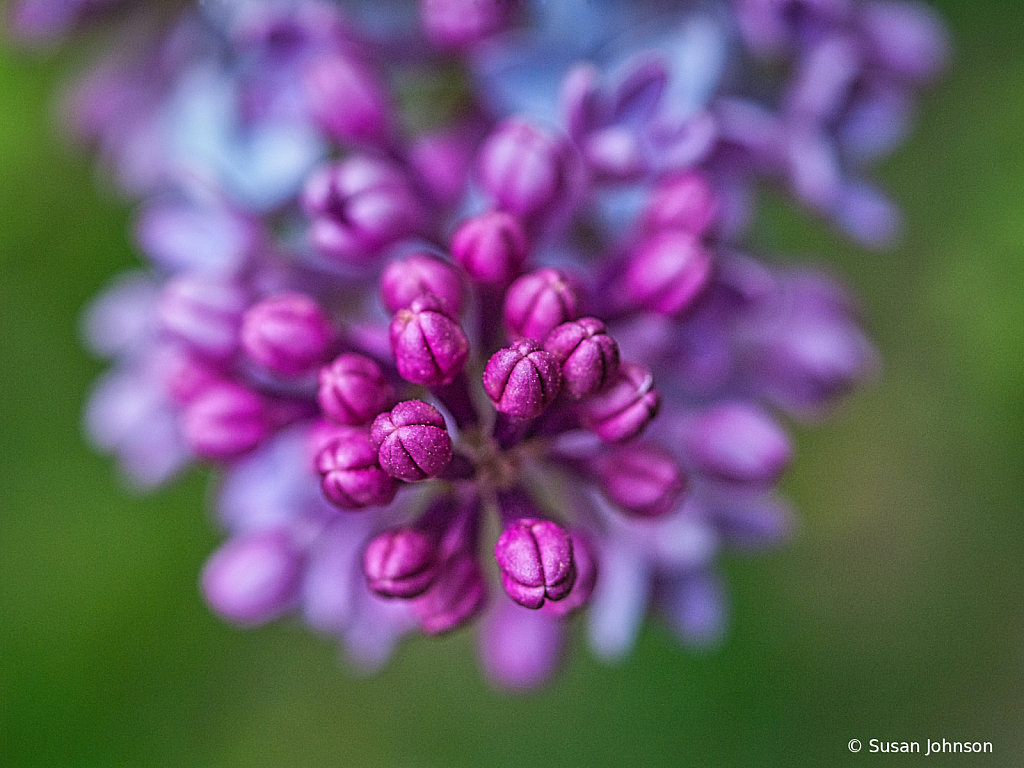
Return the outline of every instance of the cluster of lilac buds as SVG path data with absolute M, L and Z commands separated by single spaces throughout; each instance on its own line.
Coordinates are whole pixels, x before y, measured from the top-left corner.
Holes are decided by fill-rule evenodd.
M 87 431 L 138 487 L 157 487 L 194 460 L 219 467 L 216 506 L 227 538 L 202 571 L 201 590 L 217 615 L 246 627 L 297 614 L 313 629 L 341 639 L 354 665 L 375 669 L 412 630 L 435 636 L 477 622 L 482 665 L 496 684 L 520 689 L 544 682 L 560 663 L 569 618 L 583 612 L 593 650 L 607 660 L 627 654 L 647 613 L 657 610 L 684 642 L 703 647 L 722 638 L 728 614 L 716 563 L 726 550 L 761 550 L 786 540 L 793 517 L 773 489 L 794 452 L 783 419 L 819 417 L 875 371 L 876 356 L 844 291 L 829 276 L 751 255 L 743 240 L 758 186 L 773 183 L 865 244 L 883 245 L 895 231 L 895 210 L 866 181 L 867 161 L 893 148 L 907 127 L 914 89 L 935 75 L 946 54 L 943 27 L 922 4 L 881 0 L 731 0 L 692 7 L 654 0 L 422 0 L 418 3 L 299 0 L 213 0 L 172 12 L 144 2 L 17 0 L 6 9 L 16 38 L 52 41 L 98 24 L 114 37 L 111 52 L 72 87 L 65 109 L 73 134 L 95 147 L 115 180 L 141 203 L 135 235 L 148 267 L 120 278 L 88 311 L 85 331 L 92 348 L 114 362 L 87 404 Z M 740 72 L 770 58 L 776 92 L 763 104 L 748 97 Z

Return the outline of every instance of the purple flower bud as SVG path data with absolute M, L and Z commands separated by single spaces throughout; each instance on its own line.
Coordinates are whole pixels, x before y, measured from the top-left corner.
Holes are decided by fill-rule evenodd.
M 697 235 L 705 233 L 712 226 L 718 211 L 718 198 L 708 178 L 702 173 L 691 171 L 666 178 L 658 183 L 643 215 L 643 226 L 649 233 L 669 229 L 678 229 Z
M 452 239 L 451 250 L 454 258 L 467 272 L 474 281 L 489 285 L 504 286 L 513 280 L 519 273 L 526 258 L 528 249 L 526 234 L 517 218 L 502 211 L 492 211 L 467 220 L 461 224 Z
M 413 607 L 420 621 L 421 630 L 427 635 L 438 635 L 454 630 L 480 613 L 486 602 L 487 594 L 485 582 L 475 555 L 467 552 L 459 552 L 444 563 L 440 568 L 434 584 L 427 592 L 414 602 Z
M 496 32 L 500 31 L 507 25 L 511 11 L 518 0 L 420 0 L 420 17 L 427 35 L 435 45 L 445 48 L 463 48 L 471 45 Z
M 229 540 L 207 560 L 201 579 L 201 588 L 207 602 L 216 613 L 226 620 L 242 625 L 258 625 L 279 617 L 294 605 L 299 588 L 301 559 L 288 537 L 281 531 L 267 531 Z
M 371 539 L 364 552 L 363 559 L 363 571 L 372 590 L 381 596 L 406 599 L 419 596 L 431 586 L 436 576 L 437 566 L 437 541 L 428 533 L 411 528 L 388 529 Z
M 529 222 L 564 206 L 574 193 L 572 158 L 567 142 L 542 130 L 529 121 L 521 118 L 511 118 L 498 125 L 487 139 L 480 152 L 479 169 L 482 186 L 500 208 L 516 215 Z
M 352 429 L 338 432 L 316 456 L 315 465 L 321 476 L 321 486 L 325 497 L 339 508 L 350 510 L 390 504 L 396 494 L 398 486 L 394 479 L 379 466 L 376 447 L 365 432 Z
M 249 358 L 270 371 L 289 377 L 299 377 L 312 372 L 327 360 L 338 338 L 337 332 L 330 318 L 314 299 L 301 293 L 283 293 L 264 300 L 250 307 L 243 316 L 241 335 L 242 347 Z
M 443 302 L 446 314 L 453 318 L 461 315 L 463 300 L 463 289 L 462 280 L 454 267 L 448 263 L 426 252 L 417 252 L 403 258 L 392 261 L 385 267 L 380 279 L 380 288 L 382 301 L 391 314 L 407 308 L 417 299 L 426 294 L 432 294 Z
M 573 546 L 573 563 L 577 574 L 575 582 L 569 595 L 563 599 L 555 602 L 549 600 L 545 602 L 541 609 L 542 612 L 556 617 L 564 617 L 586 606 L 589 602 L 594 590 L 598 576 L 598 566 L 594 546 L 587 535 L 579 530 L 571 530 L 570 535 Z
M 315 118 L 319 124 L 330 136 L 342 143 L 355 142 L 383 143 L 389 133 L 389 111 L 385 92 L 380 82 L 363 63 L 353 56 L 335 52 L 312 60 L 305 72 L 305 85 L 307 96 Z
M 553 268 L 545 267 L 527 273 L 513 282 L 506 293 L 504 305 L 504 316 L 506 331 L 511 341 L 527 338 L 543 341 L 555 327 L 578 316 L 578 297 L 565 274 Z
M 686 487 L 686 479 L 671 453 L 659 445 L 647 442 L 637 442 L 602 453 L 595 463 L 595 471 L 605 496 L 626 513 L 641 517 L 657 517 L 672 511 Z
M 328 417 L 341 424 L 356 426 L 368 423 L 394 400 L 394 391 L 375 361 L 360 354 L 347 353 L 338 357 L 329 365 L 321 369 L 319 376 L 318 401 L 322 410 Z
M 495 546 L 495 555 L 501 571 L 502 582 L 509 596 L 523 606 L 533 609 L 541 608 L 546 599 L 557 601 L 565 598 L 571 590 L 577 575 L 573 560 L 573 546 L 571 536 L 562 528 L 553 522 L 533 517 L 517 517 L 520 511 L 535 511 L 534 505 L 519 492 L 501 494 L 502 515 L 506 520 L 506 526 Z
M 273 427 L 269 402 L 261 395 L 239 384 L 228 381 L 222 381 L 206 388 L 183 409 L 181 426 L 184 438 L 190 449 L 203 458 L 216 461 L 224 461 L 234 459 L 254 448 L 270 435 Z
M 740 483 L 770 484 L 774 482 L 791 460 L 792 450 L 788 435 L 765 411 L 752 404 L 740 402 L 731 402 L 716 405 L 697 416 L 685 429 L 684 444 L 686 453 L 699 470 L 721 480 Z
M 392 477 L 411 482 L 438 476 L 452 459 L 452 443 L 443 417 L 437 409 L 426 403 L 416 400 L 399 403 L 390 412 L 380 414 L 373 422 L 370 435 L 374 445 L 378 446 L 380 466 Z
M 694 234 L 678 230 L 671 230 L 658 233 L 645 240 L 631 256 L 624 277 L 624 289 L 627 303 L 633 307 L 652 310 L 664 315 L 675 315 L 689 307 L 707 284 L 711 271 L 711 256 Z
M 509 348 L 500 350 L 490 358 L 483 374 L 483 387 L 498 411 L 522 419 L 531 419 L 540 415 L 556 398 L 562 383 L 562 375 L 557 361 L 553 355 L 543 350 L 537 342 L 531 339 L 522 339 Z
M 469 341 L 459 324 L 449 315 L 446 305 L 432 294 L 426 294 L 414 300 L 408 308 L 399 310 L 394 316 L 389 329 L 390 340 L 399 373 L 405 379 L 413 383 L 431 385 L 451 383 L 462 370 L 469 355 Z
M 186 273 L 171 279 L 167 284 L 159 300 L 157 311 L 161 328 L 201 353 L 212 357 L 224 359 L 231 356 L 237 348 L 242 314 L 247 303 L 244 291 L 236 284 L 224 278 L 205 274 Z
M 322 168 L 310 177 L 303 192 L 302 206 L 312 221 L 311 238 L 317 249 L 326 256 L 340 260 L 367 261 L 376 257 L 383 248 L 416 232 L 422 224 L 423 214 L 421 205 L 406 179 L 398 169 L 386 162 L 355 154 L 338 163 Z
M 624 362 L 620 367 L 618 377 L 610 386 L 584 403 L 582 415 L 585 425 L 605 442 L 622 442 L 640 434 L 659 411 L 661 399 L 653 384 L 653 377 L 649 369 L 636 363 Z
M 544 349 L 552 354 L 560 365 L 566 392 L 575 400 L 581 400 L 597 393 L 617 375 L 620 361 L 618 344 L 607 332 L 606 325 L 595 318 L 587 317 L 559 325 L 549 334 L 544 343 Z

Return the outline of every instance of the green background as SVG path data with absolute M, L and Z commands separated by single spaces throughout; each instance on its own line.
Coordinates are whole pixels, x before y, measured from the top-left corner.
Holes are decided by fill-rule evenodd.
M 723 649 L 704 656 L 683 651 L 657 623 L 646 627 L 631 658 L 613 668 L 594 661 L 579 636 L 563 677 L 539 694 L 512 697 L 492 691 L 476 670 L 471 634 L 408 642 L 382 675 L 360 680 L 346 672 L 333 645 L 290 623 L 238 633 L 210 616 L 196 593 L 197 572 L 218 539 L 205 511 L 206 474 L 196 470 L 153 497 L 133 497 L 121 488 L 110 461 L 89 451 L 79 433 L 83 398 L 102 366 L 85 354 L 75 329 L 80 308 L 117 272 L 137 263 L 128 240 L 129 206 L 101 192 L 89 161 L 63 146 L 54 127 L 52 95 L 75 61 L 0 53 L 0 683 L 3 766 L 308 766 L 589 765 L 822 766 L 884 763 L 1015 766 L 1024 764 L 1024 61 L 1022 5 L 948 0 L 939 4 L 956 34 L 956 54 L 949 77 L 923 103 L 919 131 L 878 173 L 906 213 L 908 236 L 898 251 L 881 255 L 858 252 L 801 214 L 770 200 L 757 239 L 775 252 L 831 262 L 861 297 L 869 327 L 885 358 L 884 376 L 821 429 L 798 431 L 798 459 L 784 486 L 801 513 L 801 533 L 791 547 L 766 557 L 728 561 L 734 627 Z M 849 754 L 851 739 L 992 741 L 995 754 L 953 758 Z

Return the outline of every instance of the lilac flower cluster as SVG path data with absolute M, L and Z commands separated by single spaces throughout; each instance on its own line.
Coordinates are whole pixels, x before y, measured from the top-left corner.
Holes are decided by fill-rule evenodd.
M 356 666 L 375 669 L 409 631 L 438 635 L 479 619 L 481 664 L 495 683 L 518 689 L 546 681 L 560 660 L 567 618 L 586 607 L 590 644 L 605 659 L 627 654 L 648 611 L 658 610 L 683 641 L 702 647 L 721 639 L 728 610 L 716 563 L 726 549 L 755 550 L 779 544 L 792 531 L 792 515 L 773 489 L 793 453 L 781 416 L 816 417 L 872 374 L 877 360 L 845 292 L 824 274 L 754 258 L 742 245 L 759 185 L 774 184 L 866 245 L 884 245 L 896 231 L 893 207 L 864 181 L 866 162 L 893 148 L 909 123 L 913 92 L 939 70 L 947 47 L 942 27 L 923 5 L 865 0 L 742 0 L 690 9 L 673 2 L 464 0 L 334 4 L 312 0 L 218 0 L 170 11 L 145 4 L 21 0 L 10 7 L 11 28 L 26 39 L 52 39 L 111 18 L 118 44 L 68 92 L 67 116 L 74 133 L 95 147 L 120 187 L 141 200 L 134 236 L 150 266 L 120 278 L 86 314 L 86 338 L 113 363 L 87 404 L 87 431 L 139 487 L 157 487 L 195 460 L 219 467 L 216 508 L 227 538 L 202 570 L 201 590 L 214 612 L 246 627 L 297 613 L 314 630 L 340 637 Z

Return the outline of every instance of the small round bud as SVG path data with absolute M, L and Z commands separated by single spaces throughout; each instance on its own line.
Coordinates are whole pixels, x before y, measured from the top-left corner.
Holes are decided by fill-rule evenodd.
M 500 568 L 503 585 L 511 598 L 526 608 L 539 609 L 546 600 L 560 600 L 568 595 L 575 581 L 576 571 L 573 561 L 572 539 L 566 531 L 551 521 L 533 518 L 520 518 L 509 524 L 496 543 L 495 554 Z
M 284 293 L 264 300 L 250 307 L 243 316 L 241 335 L 242 347 L 248 357 L 269 371 L 288 377 L 299 377 L 312 372 L 325 362 L 338 338 L 337 332 L 330 318 L 314 299 L 301 293 Z
M 711 274 L 711 257 L 695 235 L 679 230 L 671 230 L 658 233 L 644 241 L 631 257 L 624 278 L 624 288 L 627 303 L 632 307 L 648 309 L 663 315 L 675 315 L 688 308 L 704 288 Z
M 426 252 L 417 252 L 403 258 L 392 261 L 385 267 L 380 280 L 380 291 L 383 304 L 392 313 L 409 307 L 413 301 L 426 294 L 431 294 L 441 300 L 448 315 L 454 318 L 461 314 L 463 301 L 463 287 L 461 277 L 452 265 Z
M 673 229 L 700 235 L 706 232 L 712 225 L 718 212 L 718 199 L 707 177 L 700 173 L 691 171 L 670 177 L 658 183 L 643 216 L 643 227 L 650 232 Z
M 451 248 L 453 257 L 466 271 L 474 281 L 488 285 L 505 286 L 519 274 L 526 258 L 528 249 L 526 234 L 517 218 L 502 211 L 492 211 L 467 220 L 461 224 L 452 239 Z
M 571 530 L 569 533 L 572 540 L 574 567 L 576 571 L 576 579 L 568 596 L 558 601 L 546 601 L 541 609 L 544 613 L 557 617 L 564 617 L 586 606 L 590 601 L 598 576 L 598 566 L 594 546 L 586 534 L 579 530 Z
M 513 282 L 506 293 L 504 305 L 504 322 L 509 339 L 513 341 L 523 338 L 531 338 L 542 342 L 556 326 L 576 318 L 578 311 L 578 298 L 566 275 L 559 270 L 545 267 L 525 274 Z
M 539 344 L 531 339 L 522 339 L 506 349 L 499 350 L 490 358 L 483 374 L 483 387 L 498 411 L 522 419 L 530 419 L 540 415 L 556 398 L 561 387 L 562 377 L 558 363 L 554 356 L 542 349 Z
M 201 579 L 201 589 L 208 604 L 221 617 L 236 624 L 252 626 L 262 624 L 280 616 L 294 605 L 299 587 L 301 558 L 286 535 L 278 530 L 252 534 L 230 540 L 213 554 L 204 567 Z
M 427 533 L 411 528 L 388 529 L 371 539 L 363 554 L 363 570 L 370 588 L 382 597 L 411 598 L 419 596 L 431 586 L 436 576 L 437 564 L 437 541 Z
M 555 357 L 561 367 L 564 388 L 572 399 L 581 400 L 596 394 L 617 375 L 620 361 L 618 344 L 607 332 L 606 326 L 599 320 L 587 317 L 559 325 L 549 334 L 544 343 L 544 348 Z
M 226 461 L 236 458 L 258 446 L 269 436 L 273 428 L 270 404 L 263 396 L 239 384 L 228 381 L 221 381 L 205 388 L 186 405 L 182 413 L 181 426 L 185 442 L 194 453 L 203 458 L 216 461 Z
M 373 444 L 377 446 L 380 466 L 392 477 L 411 482 L 438 476 L 452 459 L 452 442 L 443 417 L 435 407 L 421 401 L 408 401 L 397 404 L 390 412 L 380 414 L 372 424 L 370 435 Z
M 379 466 L 377 452 L 367 433 L 352 429 L 337 433 L 316 456 L 315 465 L 321 476 L 321 486 L 325 497 L 334 505 L 347 510 L 387 505 L 394 499 L 398 486 L 394 479 Z
M 328 417 L 341 424 L 356 426 L 368 423 L 394 400 L 394 391 L 375 361 L 360 354 L 347 353 L 338 357 L 329 365 L 321 369 L 319 376 L 318 401 L 323 411 Z
M 408 381 L 419 384 L 432 385 L 451 383 L 462 370 L 469 355 L 469 341 L 459 324 L 448 315 L 446 305 L 431 293 L 414 300 L 408 308 L 399 310 L 394 316 L 389 331 L 391 344 L 399 374 Z
M 657 413 L 660 407 L 660 394 L 654 389 L 652 373 L 648 369 L 636 363 L 624 362 L 620 367 L 617 379 L 607 388 L 584 403 L 582 416 L 585 425 L 605 442 L 622 442 L 640 434 Z
M 316 121 L 331 137 L 340 142 L 382 142 L 389 132 L 389 111 L 384 89 L 376 76 L 356 57 L 336 52 L 315 59 L 307 65 L 304 81 L 305 89 Z
M 605 496 L 627 514 L 642 517 L 657 517 L 672 511 L 684 490 L 686 485 L 685 477 L 671 453 L 658 445 L 645 442 L 636 442 L 604 453 L 597 458 L 594 469 Z

